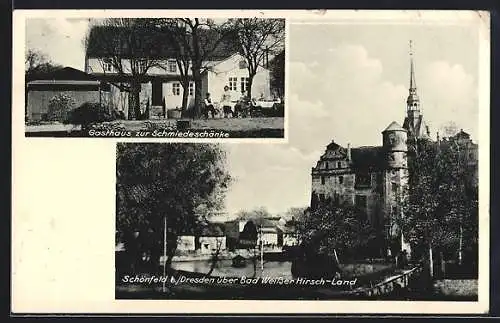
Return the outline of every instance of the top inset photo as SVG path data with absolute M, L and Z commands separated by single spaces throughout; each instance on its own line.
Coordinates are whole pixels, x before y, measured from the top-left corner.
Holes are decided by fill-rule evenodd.
M 285 138 L 285 19 L 279 18 L 130 18 L 30 17 L 25 20 L 25 137 L 66 137 L 188 139 L 264 138 Z

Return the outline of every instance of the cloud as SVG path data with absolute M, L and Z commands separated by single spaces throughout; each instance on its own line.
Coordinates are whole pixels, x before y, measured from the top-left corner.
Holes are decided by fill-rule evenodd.
M 478 137 L 478 101 L 477 84 L 473 76 L 467 73 L 461 64 L 451 64 L 445 61 L 434 61 L 425 68 L 420 83 L 419 93 L 421 91 L 422 108 L 427 119 L 432 126 L 434 132 L 439 131 L 443 134 L 443 129 L 444 125 L 450 122 L 454 122 L 460 130 L 461 128 L 470 133 L 476 141 Z
M 49 19 L 29 19 L 26 26 L 27 48 L 37 49 L 44 53 L 55 63 L 65 66 L 69 66 L 80 69 L 84 69 L 84 60 L 85 54 L 84 41 L 88 28 L 89 23 L 87 19 L 74 19 L 53 18 Z
M 237 175 L 238 179 L 233 185 L 228 196 L 228 209 L 253 208 L 264 205 L 272 212 L 281 212 L 294 205 L 308 205 L 310 193 L 310 170 L 331 140 L 345 146 L 381 145 L 382 137 L 381 133 L 393 120 L 402 125 L 406 112 L 406 99 L 408 95 L 408 84 L 395 83 L 385 78 L 383 61 L 373 57 L 362 45 L 342 43 L 335 46 L 329 45 L 330 50 L 317 48 L 311 53 L 303 50 L 302 55 L 295 54 L 289 66 L 289 143 L 285 145 L 235 145 L 231 147 L 231 172 Z M 424 115 L 434 135 L 437 127 L 453 121 L 477 138 L 475 134 L 477 115 L 477 86 L 473 76 L 467 73 L 462 66 L 444 61 L 430 61 L 417 72 L 418 92 L 421 98 Z
M 404 86 L 393 84 L 383 79 L 383 67 L 381 61 L 370 57 L 363 45 L 343 44 L 321 54 L 317 53 L 310 64 L 305 57 L 303 61 L 291 62 L 290 67 L 291 81 L 290 88 L 291 95 L 290 104 L 290 137 L 294 144 L 305 150 L 317 149 L 318 145 L 324 145 L 332 139 L 344 145 L 349 142 L 355 145 L 375 145 L 381 143 L 380 132 L 373 132 L 373 128 L 383 130 L 389 123 L 395 120 L 401 123 L 404 115 L 407 91 Z

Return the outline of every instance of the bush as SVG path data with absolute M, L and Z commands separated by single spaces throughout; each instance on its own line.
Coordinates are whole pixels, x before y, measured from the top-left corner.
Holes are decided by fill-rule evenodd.
M 102 104 L 96 103 L 86 102 L 79 107 L 73 110 L 68 114 L 68 118 L 66 119 L 66 123 L 68 123 L 82 126 L 82 129 L 86 129 L 91 125 L 97 123 L 105 122 L 114 120 L 112 116 Z
M 70 111 L 72 110 L 75 103 L 72 97 L 66 94 L 57 94 L 49 100 L 49 104 L 47 114 L 47 121 L 62 121 L 66 120 Z

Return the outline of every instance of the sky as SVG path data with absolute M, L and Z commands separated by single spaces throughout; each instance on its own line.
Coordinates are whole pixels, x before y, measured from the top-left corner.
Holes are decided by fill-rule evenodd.
M 251 209 L 263 206 L 273 213 L 283 212 L 292 207 L 308 206 L 310 197 L 311 169 L 332 140 L 345 147 L 348 143 L 352 146 L 381 145 L 381 132 L 393 121 L 403 124 L 409 83 L 409 40 L 413 41 L 417 90 L 425 120 L 430 127 L 431 135 L 435 138 L 437 130 L 443 135 L 445 125 L 451 122 L 471 135 L 475 142 L 478 138 L 478 28 L 462 23 L 450 25 L 417 22 L 402 24 L 316 24 L 291 23 L 289 31 L 287 90 L 289 125 L 289 142 L 285 144 L 227 144 L 229 170 L 234 179 L 226 200 L 226 210 L 232 217 L 239 209 Z M 27 47 L 41 50 L 55 63 L 80 69 L 84 69 L 84 39 L 89 27 L 89 19 L 31 19 L 27 21 Z
M 331 25 L 291 24 L 289 31 L 289 59 L 288 82 L 289 142 L 285 145 L 277 144 L 269 145 L 243 144 L 233 145 L 229 148 L 231 171 L 236 178 L 227 198 L 228 212 L 234 212 L 240 208 L 266 207 L 272 212 L 280 213 L 293 206 L 307 206 L 310 200 L 311 184 L 311 169 L 332 140 L 345 147 L 350 143 L 352 147 L 382 144 L 382 132 L 393 120 L 402 125 L 405 115 L 410 75 L 409 40 L 413 41 L 417 90 L 421 100 L 421 107 L 434 139 L 438 130 L 443 137 L 444 126 L 450 122 L 472 135 L 473 140 L 477 142 L 478 134 L 478 45 L 477 28 L 458 25 L 451 26 L 411 25 Z

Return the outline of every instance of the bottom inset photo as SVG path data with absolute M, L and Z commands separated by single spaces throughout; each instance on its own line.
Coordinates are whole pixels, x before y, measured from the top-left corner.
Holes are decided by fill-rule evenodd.
M 478 236 L 477 183 L 469 173 L 454 166 L 457 152 L 453 144 L 421 141 L 418 155 L 400 155 L 397 164 L 391 157 L 394 138 L 404 146 L 406 133 L 391 123 L 383 133 L 381 147 L 343 147 L 333 141 L 317 150 L 325 150 L 321 156 L 305 155 L 286 145 L 178 143 L 117 143 L 115 299 L 336 300 L 389 300 L 478 301 Z

